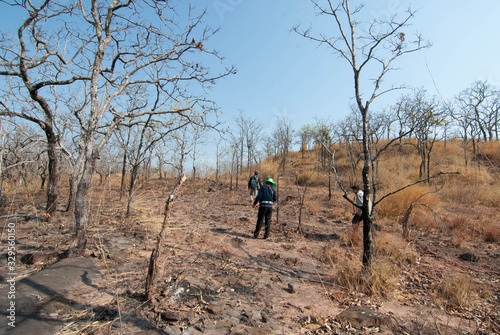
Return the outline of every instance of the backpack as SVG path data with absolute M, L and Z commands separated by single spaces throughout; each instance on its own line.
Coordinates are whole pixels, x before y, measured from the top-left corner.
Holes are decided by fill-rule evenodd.
M 254 189 L 258 188 L 258 181 L 256 177 L 254 176 L 253 175 L 250 179 L 250 181 L 249 186 Z

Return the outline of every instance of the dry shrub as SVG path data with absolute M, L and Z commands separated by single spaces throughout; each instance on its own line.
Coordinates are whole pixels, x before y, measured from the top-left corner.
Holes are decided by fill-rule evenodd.
M 477 202 L 490 207 L 500 207 L 500 180 L 497 179 L 496 181 L 491 183 L 487 185 L 483 185 L 479 191 L 478 189 Z
M 404 216 L 406 211 L 412 203 L 416 201 L 419 197 L 428 192 L 428 188 L 423 185 L 415 185 L 399 192 L 383 200 L 376 208 L 377 214 L 383 217 L 399 217 Z M 421 198 L 418 202 L 427 203 L 435 203 L 437 196 L 434 194 L 428 194 Z M 398 187 L 393 188 L 397 189 Z
M 495 165 L 495 166 L 499 166 L 500 164 L 500 141 L 490 141 L 483 143 L 479 144 L 482 150 L 491 163 Z
M 343 267 L 338 271 L 334 279 L 335 283 L 351 291 L 356 291 L 360 288 L 362 281 L 362 276 L 361 272 L 362 264 L 359 260 L 354 257 L 349 258 L 345 259 Z
M 362 224 L 354 224 L 356 225 L 351 225 L 351 227 L 340 235 L 340 238 L 343 244 L 347 246 L 360 246 L 362 242 L 362 227 L 361 229 Z
M 479 289 L 477 285 L 473 283 L 472 279 L 469 275 L 459 274 L 451 274 L 444 277 L 435 287 L 435 292 L 437 293 L 438 297 L 446 301 L 448 307 L 468 307 L 478 295 Z
M 316 215 L 318 212 L 318 205 L 316 203 L 312 203 L 309 207 L 308 209 L 308 213 L 312 215 Z
M 415 262 L 417 255 L 415 251 L 409 243 L 403 239 L 401 235 L 392 233 L 383 232 L 374 237 L 374 252 L 376 258 L 387 258 L 389 262 L 400 267 L 401 267 L 405 264 L 410 264 Z
M 455 218 L 445 220 L 448 225 L 448 228 L 451 230 L 458 230 L 462 231 L 466 229 L 467 221 L 466 217 L 462 215 L 458 215 L 460 216 L 454 217 Z
M 483 231 L 484 241 L 490 243 L 496 243 L 500 242 L 500 224 L 495 220 L 487 220 L 483 225 Z
M 327 177 L 315 172 L 312 176 L 310 171 L 306 171 L 304 172 L 299 173 L 298 178 L 298 182 L 300 186 L 322 186 L 327 185 Z
M 334 279 L 337 284 L 349 290 L 350 291 L 361 292 L 371 296 L 387 296 L 395 290 L 399 281 L 399 268 L 395 266 L 387 259 L 378 259 L 373 262 L 370 273 L 364 272 L 361 262 L 353 257 L 349 259 L 346 259 L 345 264 L 338 272 Z
M 270 177 L 275 178 L 273 177 L 276 172 L 278 168 L 278 164 L 279 162 L 270 158 L 254 166 L 253 167 L 251 171 L 249 173 L 248 177 L 254 174 L 254 171 L 258 171 L 261 181 L 263 181 Z
M 445 218 L 444 220 L 447 226 L 452 233 L 456 243 L 455 246 L 460 246 L 464 239 L 471 236 L 470 232 L 471 226 L 470 221 L 464 215 L 460 215 L 449 219 L 451 218 Z
M 329 243 L 324 247 L 320 256 L 319 255 L 319 260 L 324 263 L 333 265 L 339 263 L 339 262 L 344 256 L 344 252 L 342 248 L 340 247 L 338 243 Z
M 457 175 L 450 175 L 446 176 L 446 184 L 441 193 L 451 200 L 457 203 L 473 204 L 480 203 L 489 206 L 500 206 L 500 184 L 496 178 L 491 174 L 489 170 L 485 168 L 481 169 L 472 168 L 464 171 Z
M 416 206 L 409 221 L 409 225 L 418 228 L 425 229 L 431 233 L 435 232 L 439 230 L 443 227 L 443 222 L 438 219 L 432 211 L 428 208 L 421 206 Z

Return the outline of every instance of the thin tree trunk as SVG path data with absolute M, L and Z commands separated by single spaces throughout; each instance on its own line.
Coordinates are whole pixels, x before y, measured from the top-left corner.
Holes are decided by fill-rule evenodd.
M 364 184 L 363 193 L 364 191 L 362 211 L 363 227 L 363 251 L 362 262 L 365 270 L 371 271 L 373 249 L 372 228 L 372 219 L 369 212 L 369 207 L 370 185 L 369 175 L 371 156 L 369 151 L 368 142 L 369 139 L 367 126 L 368 124 L 366 108 L 362 113 L 363 125 L 363 142 L 364 164 L 362 172 L 363 186 Z
M 126 215 L 128 218 L 132 212 L 132 205 L 134 197 L 135 187 L 135 183 L 137 179 L 138 169 L 138 165 L 134 165 L 134 166 L 131 172 L 131 178 L 129 188 L 129 194 L 127 204 L 127 208 Z
M 46 131 L 46 134 L 48 142 L 48 170 L 47 193 L 47 198 L 46 211 L 49 215 L 49 219 L 53 215 L 57 208 L 58 194 L 58 187 L 59 173 L 58 169 L 57 144 L 57 140 L 51 129 Z
M 169 219 L 171 210 L 170 206 L 172 205 L 175 200 L 177 193 L 185 180 L 187 176 L 183 175 L 169 197 L 167 198 L 165 206 L 164 214 L 164 218 L 161 231 L 157 238 L 157 242 L 156 247 L 152 252 L 150 257 L 150 261 L 147 274 L 145 288 L 145 294 L 148 300 L 153 304 L 155 304 L 154 298 L 156 291 L 156 279 L 159 274 L 159 268 L 158 264 L 160 256 L 163 252 L 163 248 L 167 232 L 168 224 Z

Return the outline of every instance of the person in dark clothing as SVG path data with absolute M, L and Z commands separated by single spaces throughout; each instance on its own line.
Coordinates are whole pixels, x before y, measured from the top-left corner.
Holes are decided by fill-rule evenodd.
M 272 178 L 268 178 L 264 183 L 264 184 L 259 190 L 253 204 L 254 209 L 259 203 L 258 217 L 256 227 L 254 232 L 252 235 L 253 238 L 257 238 L 264 220 L 265 223 L 265 228 L 264 239 L 269 238 L 271 221 L 272 209 L 273 204 L 277 199 L 276 190 L 273 188 L 277 187 Z
M 262 185 L 259 176 L 258 178 L 258 173 L 259 172 L 255 171 L 254 175 L 250 177 L 248 184 L 248 188 L 250 191 L 250 202 L 252 202 L 256 196 L 259 188 L 263 186 Z

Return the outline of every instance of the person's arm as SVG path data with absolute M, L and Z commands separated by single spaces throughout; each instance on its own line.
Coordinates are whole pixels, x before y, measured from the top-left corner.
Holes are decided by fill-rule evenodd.
M 256 206 L 260 200 L 262 196 L 263 188 L 260 188 L 255 198 L 253 205 L 253 207 L 257 207 Z

